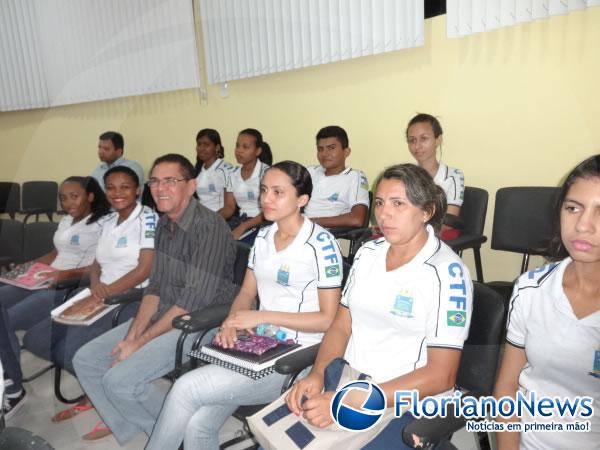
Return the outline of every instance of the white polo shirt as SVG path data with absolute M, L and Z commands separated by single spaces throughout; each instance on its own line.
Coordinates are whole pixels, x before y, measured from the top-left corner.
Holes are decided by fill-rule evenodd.
M 250 177 L 245 181 L 241 175 L 241 166 L 236 167 L 231 173 L 228 179 L 226 191 L 232 193 L 240 210 L 240 214 L 246 214 L 248 218 L 256 217 L 260 212 L 259 198 L 260 190 L 260 182 L 269 166 L 258 160 Z
M 101 268 L 101 274 L 100 281 L 107 284 L 112 283 L 138 266 L 140 251 L 144 249 L 154 249 L 154 240 L 155 230 L 158 220 L 158 215 L 151 209 L 138 203 L 135 209 L 125 221 L 117 226 L 118 213 L 112 212 L 102 223 L 102 232 L 96 252 L 96 259 Z M 143 288 L 148 284 L 148 280 L 144 280 L 137 288 Z
M 464 175 L 460 169 L 453 168 L 449 167 L 442 163 L 440 163 L 438 170 L 434 178 L 434 182 L 443 189 L 446 194 L 448 205 L 460 206 L 463 205 L 465 184 L 464 183 Z
M 197 183 L 197 187 L 196 191 L 199 198 L 200 203 L 213 211 L 217 211 L 224 206 L 224 195 L 230 173 L 233 168 L 230 164 L 218 158 L 207 170 L 203 166 L 196 179 Z
M 461 349 L 468 334 L 472 308 L 472 283 L 468 269 L 454 252 L 434 235 L 433 229 L 428 225 L 428 239 L 425 245 L 411 261 L 392 271 L 386 272 L 386 257 L 390 244 L 383 238 L 363 244 L 356 256 L 342 295 L 341 305 L 349 308 L 352 318 L 352 333 L 344 356 L 352 367 L 370 375 L 378 382 L 385 382 L 427 365 L 427 348 L 434 347 Z
M 102 231 L 102 228 L 99 223 L 102 219 L 91 224 L 86 223 L 90 216 L 90 214 L 73 225 L 73 219 L 69 214 L 62 218 L 54 235 L 53 240 L 54 246 L 57 252 L 57 256 L 51 264 L 52 267 L 61 270 L 65 270 L 88 266 L 93 262 L 96 252 L 97 245 Z
M 311 198 L 305 209 L 305 213 L 307 217 L 332 217 L 342 215 L 350 212 L 353 206 L 360 204 L 369 207 L 369 185 L 365 174 L 361 171 L 347 168 L 338 175 L 325 176 L 325 169 L 320 166 L 311 166 L 307 168 L 312 178 L 313 189 Z
M 279 252 L 275 250 L 274 236 L 278 228 L 276 223 L 260 230 L 249 256 L 248 268 L 254 271 L 256 277 L 261 310 L 288 312 L 314 312 L 320 310 L 318 289 L 341 288 L 343 272 L 342 258 L 338 243 L 330 233 L 305 217 L 304 222 L 299 232 L 289 246 Z M 289 337 L 304 345 L 311 345 L 321 341 L 324 333 L 309 333 L 283 328 Z
M 507 326 L 507 341 L 525 350 L 527 361 L 519 377 L 520 390 L 526 395 L 533 390 L 538 396 L 565 397 L 572 398 L 583 395 L 593 396 L 595 413 L 592 418 L 561 418 L 556 416 L 545 418 L 521 418 L 523 422 L 535 420 L 540 421 L 569 422 L 589 420 L 593 432 L 533 432 L 521 433 L 521 449 L 598 449 L 600 445 L 600 379 L 589 374 L 593 369 L 595 353 L 600 348 L 600 310 L 579 320 L 575 315 L 562 286 L 565 269 L 573 261 L 569 257 L 559 263 L 550 264 L 523 274 L 516 283 L 510 305 Z

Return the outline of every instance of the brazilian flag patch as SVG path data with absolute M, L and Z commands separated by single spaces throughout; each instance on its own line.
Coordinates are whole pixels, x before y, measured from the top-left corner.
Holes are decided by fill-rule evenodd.
M 457 327 L 465 327 L 467 319 L 467 315 L 465 311 L 451 310 L 453 311 L 447 311 L 447 325 Z
M 331 277 L 335 277 L 340 275 L 340 269 L 339 264 L 334 264 L 336 265 L 330 265 L 325 267 L 325 274 L 327 278 Z

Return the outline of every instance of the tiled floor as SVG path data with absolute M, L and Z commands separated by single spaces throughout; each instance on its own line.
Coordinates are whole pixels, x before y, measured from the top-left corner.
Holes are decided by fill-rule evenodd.
M 143 448 L 148 438 L 142 433 L 124 447 L 120 447 L 112 436 L 93 443 L 82 441 L 81 436 L 90 431 L 98 419 L 97 415 L 93 410 L 83 413 L 71 420 L 58 424 L 52 423 L 50 419 L 55 412 L 62 409 L 66 406 L 54 398 L 53 390 L 53 372 L 50 371 L 32 382 L 26 384 L 26 388 L 28 397 L 23 407 L 8 421 L 7 426 L 22 427 L 44 438 L 57 450 L 118 449 L 138 450 Z M 33 373 L 48 364 L 25 351 L 22 354 L 22 362 L 25 375 Z M 476 450 L 474 439 L 469 433 L 462 431 L 454 436 L 453 442 L 461 450 Z M 66 374 L 63 378 L 63 393 L 69 397 L 75 397 L 81 393 L 78 383 L 72 376 Z M 220 437 L 222 442 L 232 437 L 240 427 L 239 421 L 231 418 L 222 429 Z M 233 450 L 245 448 L 245 445 L 241 444 L 231 449 Z M 161 384 L 168 390 L 168 382 L 161 380 Z

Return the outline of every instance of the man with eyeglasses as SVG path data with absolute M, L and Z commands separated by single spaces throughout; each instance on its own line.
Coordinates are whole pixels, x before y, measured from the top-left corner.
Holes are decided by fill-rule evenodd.
M 176 342 L 180 333 L 172 328 L 172 320 L 177 316 L 212 305 L 230 302 L 238 291 L 233 282 L 233 266 L 235 258 L 235 243 L 223 218 L 193 199 L 196 188 L 193 165 L 185 157 L 175 154 L 167 154 L 157 159 L 153 164 L 148 185 L 158 209 L 163 215 L 156 226 L 155 253 L 149 284 L 144 293 L 141 305 L 135 318 L 113 329 L 82 347 L 75 356 L 73 363 L 80 382 L 104 422 L 108 434 L 111 430 L 119 444 L 124 445 L 142 431 L 150 435 L 161 408 L 166 393 L 151 382 L 173 370 Z M 193 340 L 188 339 L 186 353 Z

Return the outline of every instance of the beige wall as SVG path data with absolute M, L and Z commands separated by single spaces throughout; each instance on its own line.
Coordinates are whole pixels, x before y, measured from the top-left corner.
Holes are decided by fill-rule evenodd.
M 348 164 L 364 169 L 371 180 L 387 164 L 410 161 L 403 134 L 406 121 L 418 111 L 439 115 L 444 129 L 443 161 L 464 170 L 467 184 L 488 189 L 491 199 L 486 233 L 490 236 L 494 193 L 498 187 L 513 185 L 555 185 L 576 162 L 593 153 L 600 153 L 600 8 L 460 39 L 445 38 L 445 15 L 426 21 L 425 47 L 231 83 L 230 97 L 221 100 L 218 87 L 209 87 L 207 101 L 201 101 L 198 91 L 185 91 L 40 110 L 0 114 L 0 180 L 54 179 L 58 181 L 69 175 L 89 173 L 98 163 L 96 155 L 97 135 L 107 129 L 119 129 L 126 137 L 126 156 L 140 161 L 147 169 L 155 156 L 167 152 L 181 152 L 193 157 L 195 132 L 205 126 L 220 130 L 225 143 L 227 159 L 233 162 L 232 152 L 237 131 L 246 127 L 260 128 L 273 149 L 276 160 L 294 159 L 307 164 L 315 161 L 314 134 L 323 124 L 340 124 L 348 130 L 353 151 Z M 483 254 L 485 275 L 488 280 L 515 277 L 518 270 L 518 258 L 490 250 L 487 243 Z M 470 253 L 464 258 L 472 266 Z

